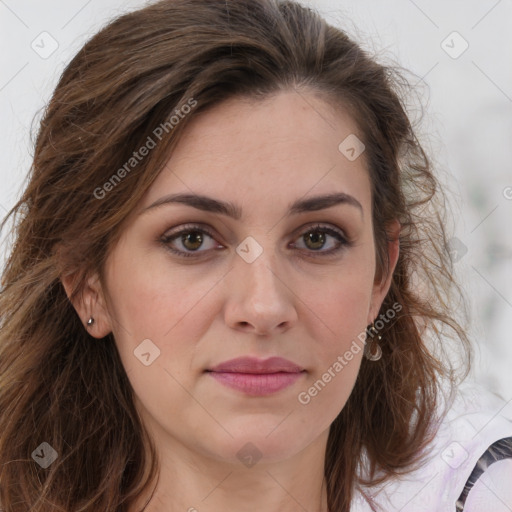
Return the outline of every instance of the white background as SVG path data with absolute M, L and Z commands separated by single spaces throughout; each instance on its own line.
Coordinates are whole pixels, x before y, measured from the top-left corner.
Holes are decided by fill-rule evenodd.
M 512 0 L 337 0 L 318 0 L 306 2 L 320 10 L 329 21 L 345 29 L 369 50 L 378 52 L 381 59 L 393 59 L 416 75 L 415 85 L 422 91 L 426 112 L 424 131 L 428 132 L 435 162 L 446 177 L 456 214 L 456 236 L 461 258 L 456 266 L 472 304 L 472 337 L 477 347 L 475 378 L 512 401 L 512 187 L 512 143 Z M 13 206 L 29 167 L 32 150 L 30 138 L 32 120 L 38 119 L 65 65 L 87 39 L 111 18 L 127 10 L 144 5 L 140 0 L 49 0 L 42 2 L 23 0 L 0 0 L 0 216 Z M 48 58 L 42 58 L 31 46 L 39 45 L 39 52 L 50 51 L 53 41 L 42 32 L 48 32 L 59 46 Z M 444 40 L 453 56 L 448 55 L 441 45 Z M 8 248 L 3 245 L 0 266 Z M 465 44 L 469 45 L 464 53 L 457 55 Z M 31 132 L 35 135 L 38 123 L 34 123 Z M 462 38 L 451 35 L 455 30 Z

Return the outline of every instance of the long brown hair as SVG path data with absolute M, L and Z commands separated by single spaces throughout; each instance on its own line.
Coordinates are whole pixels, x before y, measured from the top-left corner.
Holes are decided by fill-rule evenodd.
M 402 224 L 399 259 L 382 312 L 399 302 L 401 310 L 382 332 L 382 359 L 370 363 L 364 358 L 352 395 L 330 428 L 325 466 L 329 511 L 348 512 L 354 489 L 387 479 L 416 464 L 434 433 L 441 378 L 455 383 L 455 369 L 445 352 L 449 338 L 460 351 L 464 369 L 469 368 L 470 350 L 465 331 L 450 309 L 454 283 L 444 227 L 445 209 L 437 178 L 408 118 L 404 101 L 409 83 L 398 67 L 380 64 L 339 29 L 327 24 L 316 12 L 291 1 L 263 0 L 164 0 L 113 20 L 83 47 L 64 70 L 40 124 L 27 187 L 2 224 L 12 219 L 13 246 L 3 273 L 0 300 L 0 502 L 5 512 L 124 511 L 153 484 L 158 474 L 158 455 L 134 407 L 132 389 L 110 333 L 101 343 L 91 339 L 61 285 L 62 276 L 74 276 L 74 296 L 80 294 L 88 274 L 102 271 L 106 257 L 118 238 L 122 223 L 156 178 L 190 120 L 208 108 L 234 95 L 263 98 L 282 89 L 317 92 L 335 107 L 348 108 L 362 132 L 368 170 L 372 183 L 373 219 L 379 275 L 387 273 L 387 228 L 395 218 Z M 57 453 L 57 459 L 46 469 L 34 462 L 33 451 L 46 441 Z M 158 142 L 145 158 L 118 172 L 150 138 Z

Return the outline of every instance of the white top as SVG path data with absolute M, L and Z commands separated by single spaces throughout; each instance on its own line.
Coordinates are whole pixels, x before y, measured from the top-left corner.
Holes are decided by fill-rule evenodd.
M 508 459 L 493 463 L 482 475 L 477 481 L 468 496 L 464 510 L 464 512 L 483 512 L 487 511 L 498 512 L 510 512 L 512 509 L 512 459 Z
M 460 387 L 449 411 L 443 420 L 422 467 L 404 476 L 364 491 L 372 497 L 378 511 L 388 512 L 456 512 L 456 503 L 477 462 L 490 445 L 503 438 L 512 437 L 512 399 L 507 402 L 498 396 L 473 384 L 465 384 Z M 493 463 L 483 472 L 469 492 L 464 507 L 464 512 L 512 512 L 512 459 L 508 458 Z M 371 512 L 371 507 L 358 491 L 356 492 L 350 512 Z

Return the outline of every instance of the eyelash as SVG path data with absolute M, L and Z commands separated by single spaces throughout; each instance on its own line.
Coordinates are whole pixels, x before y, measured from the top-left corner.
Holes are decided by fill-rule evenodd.
M 160 241 L 164 244 L 165 248 L 171 252 L 181 257 L 200 257 L 201 253 L 209 252 L 197 250 L 189 252 L 175 249 L 170 246 L 170 243 L 184 235 L 194 232 L 205 234 L 215 240 L 215 237 L 209 229 L 201 225 L 192 224 L 185 226 L 177 232 L 172 232 L 161 237 Z M 318 224 L 309 227 L 299 235 L 298 239 L 309 233 L 316 232 L 324 233 L 337 239 L 339 243 L 338 246 L 327 251 L 317 250 L 306 250 L 314 257 L 328 257 L 336 254 L 344 249 L 354 244 L 344 236 L 342 232 L 327 226 Z

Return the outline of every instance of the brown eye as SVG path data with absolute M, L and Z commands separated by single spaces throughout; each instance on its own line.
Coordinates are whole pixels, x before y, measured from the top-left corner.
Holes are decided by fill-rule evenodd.
M 192 231 L 181 235 L 181 240 L 184 247 L 189 250 L 196 250 L 200 248 L 203 242 L 203 237 L 201 232 L 197 231 Z
M 215 249 L 223 248 L 215 239 L 213 234 L 206 228 L 193 225 L 188 227 L 186 226 L 179 230 L 168 233 L 161 237 L 160 240 L 169 251 L 179 256 L 189 257 L 205 255 Z
M 312 231 L 302 236 L 304 240 L 306 246 L 312 250 L 316 250 L 321 249 L 324 245 L 326 241 L 326 237 L 324 233 L 317 231 Z
M 292 247 L 296 248 L 315 256 L 326 256 L 333 255 L 342 250 L 352 245 L 342 231 L 328 226 L 317 225 L 303 232 L 296 243 L 291 243 Z

